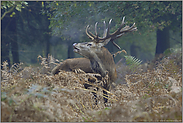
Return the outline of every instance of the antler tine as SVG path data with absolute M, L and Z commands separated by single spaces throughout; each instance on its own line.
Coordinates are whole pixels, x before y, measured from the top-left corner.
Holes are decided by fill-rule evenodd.
M 116 36 L 116 38 L 115 38 L 112 40 L 111 40 L 114 46 L 115 46 L 119 49 L 121 50 L 120 46 L 115 43 L 114 40 L 117 38 L 121 37 L 124 33 L 121 34 Z M 121 25 L 116 32 L 112 33 L 114 34 L 118 32 L 120 32 L 121 28 L 124 26 L 125 22 L 124 23 L 125 17 L 124 15 Z
M 119 28 L 113 33 L 110 35 L 117 35 L 121 33 L 121 30 L 122 28 L 125 24 L 124 19 L 125 21 L 125 16 L 124 16 L 121 24 Z
M 96 22 L 95 27 L 95 32 L 96 38 L 98 38 L 97 27 L 98 22 Z
M 127 23 L 123 21 L 125 21 L 125 15 L 123 18 L 120 26 L 114 33 L 110 34 L 110 24 L 111 26 L 112 19 L 109 20 L 108 28 L 106 30 L 106 24 L 104 20 L 104 30 L 103 37 L 99 37 L 97 31 L 97 26 L 98 22 L 96 22 L 95 27 L 95 32 L 96 36 L 90 32 L 88 31 L 89 25 L 88 25 L 86 29 L 86 33 L 89 37 L 90 38 L 97 43 L 103 43 L 103 45 L 106 45 L 110 40 L 118 49 L 122 49 L 113 41 L 116 39 L 120 37 L 126 33 L 128 32 L 137 31 L 137 27 L 135 27 L 135 22 L 131 27 L 129 26 L 122 27 Z
M 135 27 L 135 22 L 131 27 L 127 26 L 123 27 L 125 28 L 121 28 L 124 26 L 125 22 L 124 21 L 125 17 L 124 16 L 121 24 L 122 25 L 118 28 L 117 32 L 116 30 L 113 34 L 110 35 L 115 39 L 118 38 L 125 34 L 125 32 L 128 32 L 137 31 L 137 27 Z
M 131 27 L 127 26 L 126 26 L 120 30 L 120 33 L 122 34 L 116 35 L 117 36 L 113 39 L 116 39 L 120 37 L 126 33 L 124 32 L 128 32 L 137 31 L 137 27 L 133 27 L 135 26 L 135 22 Z
M 110 25 L 112 21 L 112 19 L 110 19 L 109 24 L 107 30 L 107 34 L 105 38 L 109 36 Z
M 131 27 L 131 30 L 129 31 L 137 31 L 137 27 L 133 27 L 135 26 L 135 22 Z
M 92 33 L 88 31 L 89 25 L 86 27 L 86 33 L 89 38 L 93 40 L 95 39 L 95 37 Z
M 125 18 L 125 16 L 124 16 L 120 27 L 122 28 L 126 23 L 124 22 Z
M 133 27 L 135 26 L 135 22 L 131 27 L 127 26 L 126 26 L 120 30 L 120 32 L 133 31 L 137 31 L 137 27 Z
M 103 39 L 106 35 L 106 30 L 107 32 L 106 28 L 106 24 L 104 20 L 104 28 Z
M 122 21 L 122 25 L 124 22 L 125 16 L 124 16 Z
M 114 42 L 114 38 L 112 41 L 112 42 L 114 45 L 115 46 L 119 49 L 121 50 L 120 46 L 119 46 Z

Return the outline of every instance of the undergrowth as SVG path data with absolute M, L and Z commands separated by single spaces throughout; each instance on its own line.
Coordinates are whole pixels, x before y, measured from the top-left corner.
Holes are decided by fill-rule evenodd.
M 183 55 L 179 52 L 177 53 L 173 53 L 165 57 L 152 69 L 148 69 L 145 71 L 141 70 L 134 72 L 136 73 L 125 74 L 124 78 L 125 84 L 113 84 L 114 86 L 109 93 L 109 101 L 106 107 L 103 102 L 103 97 L 102 88 L 96 84 L 92 84 L 99 87 L 99 91 L 95 92 L 97 93 L 98 104 L 96 106 L 92 92 L 94 87 L 90 89 L 84 89 L 83 83 L 89 83 L 88 80 L 97 79 L 91 74 L 84 73 L 83 71 L 68 72 L 62 71 L 57 75 L 53 76 L 50 72 L 57 62 L 50 55 L 48 59 L 40 57 L 42 67 L 22 67 L 22 63 L 14 65 L 11 69 L 7 68 L 7 62 L 3 62 L 1 73 L 1 121 L 6 122 L 80 122 L 124 122 L 131 121 L 135 122 L 142 121 L 164 122 L 162 121 L 171 122 L 182 122 L 182 64 L 179 62 Z M 125 71 L 124 67 L 117 66 L 117 71 Z

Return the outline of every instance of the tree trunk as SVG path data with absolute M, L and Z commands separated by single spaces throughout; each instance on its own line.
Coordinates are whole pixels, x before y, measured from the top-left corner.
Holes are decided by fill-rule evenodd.
M 157 33 L 157 40 L 156 51 L 155 55 L 157 56 L 163 53 L 166 49 L 170 48 L 169 32 L 169 29 L 170 28 L 166 27 L 162 30 L 159 30 L 158 28 Z
M 138 58 L 140 47 L 133 44 L 130 46 L 130 52 L 131 56 L 133 56 L 137 58 Z
M 2 34 L 1 32 L 2 36 L 2 40 L 1 45 L 2 43 L 1 50 L 2 51 L 1 54 L 2 57 L 1 62 L 2 62 L 6 60 L 8 61 L 9 66 L 11 66 L 10 62 L 10 58 L 9 53 L 11 48 L 12 57 L 13 61 L 11 62 L 16 63 L 20 62 L 19 61 L 18 47 L 17 38 L 17 33 L 16 22 L 16 18 L 14 17 L 10 17 L 10 14 L 6 14 L 6 16 L 1 20 L 1 24 L 2 28 L 1 27 Z
M 49 29 L 47 29 L 46 32 L 45 36 L 43 37 L 45 37 L 46 49 L 45 48 L 46 52 L 45 50 L 45 56 L 48 57 L 48 55 L 50 52 L 50 35 L 47 33 L 49 33 Z M 48 26 L 47 25 L 47 27 L 48 27 Z
M 11 50 L 13 59 L 13 63 L 19 63 L 19 55 L 18 48 L 17 35 L 16 20 L 16 19 L 17 18 L 13 17 L 10 25 L 12 26 L 9 26 L 11 34 L 10 41 L 11 39 Z
M 46 57 L 48 57 L 48 55 L 50 52 L 50 45 L 49 38 L 48 38 L 46 42 L 46 55 L 45 53 Z M 48 37 L 50 36 L 46 36 Z
M 5 61 L 9 62 L 8 63 L 8 67 L 10 67 L 11 66 L 10 61 L 9 54 L 10 44 L 6 37 L 5 33 L 4 32 L 2 28 L 1 33 L 2 31 L 1 35 L 2 33 L 1 44 L 1 64 Z
M 71 41 L 67 41 L 70 42 L 66 44 L 68 44 L 68 58 L 74 58 L 75 57 L 75 53 L 73 51 L 73 43 Z
M 48 18 L 50 18 L 46 15 L 45 15 L 41 18 L 45 20 L 42 22 L 46 23 L 44 25 L 46 33 L 45 32 L 46 46 L 46 55 L 45 53 L 46 57 L 48 57 L 48 55 L 50 52 L 50 39 L 51 37 L 49 33 L 52 31 L 49 29 L 50 22 Z M 46 8 L 46 2 L 44 2 L 44 9 L 45 11 L 49 11 L 50 10 Z M 40 5 L 43 3 L 39 4 Z
M 15 63 L 19 63 L 19 58 L 18 47 L 17 38 L 16 38 L 12 41 L 11 42 L 11 51 L 13 59 L 13 65 Z

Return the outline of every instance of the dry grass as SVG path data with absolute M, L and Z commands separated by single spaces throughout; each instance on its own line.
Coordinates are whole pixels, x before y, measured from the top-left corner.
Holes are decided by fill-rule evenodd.
M 110 90 L 108 106 L 104 106 L 102 95 L 102 88 L 99 86 L 103 83 L 96 79 L 94 74 L 87 74 L 82 71 L 68 72 L 62 71 L 57 75 L 53 76 L 49 74 L 51 67 L 42 59 L 42 68 L 28 67 L 21 68 L 22 64 L 18 64 L 9 71 L 6 67 L 7 63 L 3 62 L 3 68 L 1 71 L 1 121 L 32 122 L 81 122 L 85 121 L 90 122 L 101 122 L 107 121 L 111 122 L 144 121 L 175 121 L 182 122 L 182 69 L 179 60 L 177 63 L 177 57 L 172 57 L 176 54 L 172 54 L 172 55 L 163 59 L 154 69 L 150 69 L 145 72 L 141 72 L 134 74 L 126 74 L 124 78 L 126 84 L 119 84 L 117 85 L 113 84 L 114 88 Z M 83 83 L 88 83 L 88 79 L 92 79 L 96 81 L 92 84 L 99 87 L 99 91 L 97 92 L 98 98 L 98 104 L 94 106 L 94 101 L 92 92 L 94 87 L 88 90 L 84 88 Z M 118 67 L 118 71 L 125 71 L 120 67 Z

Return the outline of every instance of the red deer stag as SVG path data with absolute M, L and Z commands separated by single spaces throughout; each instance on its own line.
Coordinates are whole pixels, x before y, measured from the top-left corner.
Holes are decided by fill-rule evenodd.
M 103 87 L 105 88 L 103 89 L 109 90 L 110 84 L 116 80 L 117 76 L 116 68 L 115 63 L 113 57 L 109 51 L 104 47 L 110 41 L 119 49 L 121 48 L 113 41 L 116 39 L 120 37 L 126 33 L 127 32 L 137 31 L 137 27 L 135 27 L 135 22 L 131 27 L 127 26 L 123 27 L 125 24 L 124 20 L 125 18 L 124 16 L 122 22 L 120 26 L 114 33 L 110 34 L 109 32 L 112 19 L 109 22 L 108 27 L 106 30 L 106 25 L 104 20 L 104 32 L 103 37 L 99 37 L 98 35 L 97 28 L 97 23 L 96 21 L 95 28 L 95 35 L 88 31 L 89 25 L 86 28 L 86 32 L 87 36 L 91 39 L 91 42 L 78 43 L 74 43 L 73 45 L 74 49 L 74 52 L 79 54 L 85 57 L 86 58 L 79 58 L 69 59 L 65 61 L 60 65 L 56 67 L 52 70 L 53 75 L 54 74 L 58 73 L 59 69 L 65 70 L 68 71 L 72 71 L 72 70 L 80 68 L 82 70 L 86 72 L 91 72 L 98 73 L 103 77 L 105 77 L 108 73 L 109 79 L 109 83 L 106 83 Z M 104 95 L 107 95 L 107 91 L 103 91 Z M 107 102 L 107 100 L 108 99 L 104 98 L 104 102 Z M 86 88 L 88 87 L 86 86 L 85 86 Z

